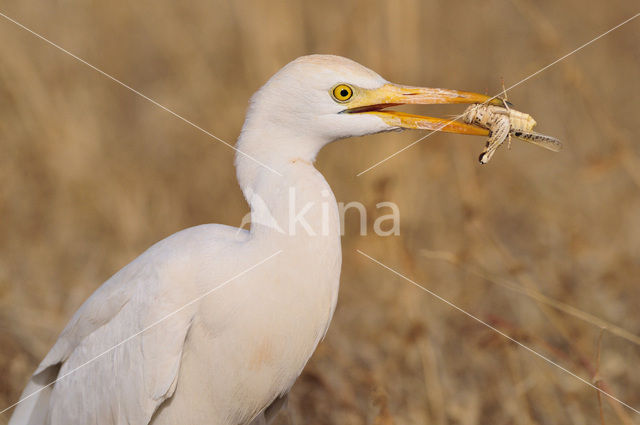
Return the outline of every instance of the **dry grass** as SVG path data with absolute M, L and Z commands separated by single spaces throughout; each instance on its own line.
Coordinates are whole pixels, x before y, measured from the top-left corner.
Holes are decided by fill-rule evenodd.
M 347 220 L 341 299 L 331 330 L 293 390 L 289 417 L 299 424 L 601 424 L 596 392 L 354 253 L 363 250 L 633 405 L 640 408 L 640 314 L 640 152 L 637 141 L 640 69 L 637 20 L 508 93 L 517 108 L 535 115 L 541 131 L 563 139 L 566 151 L 556 155 L 519 143 L 499 152 L 487 167 L 476 164 L 483 140 L 438 134 L 359 178 L 355 174 L 415 139 L 419 133 L 388 134 L 338 143 L 323 150 L 317 163 L 342 201 L 360 200 L 374 210 L 380 199 L 396 201 L 402 210 L 402 236 L 393 238 L 359 237 L 355 216 Z M 247 208 L 234 182 L 233 152 L 6 21 L 0 19 L 0 149 L 0 408 L 15 401 L 26 379 L 76 308 L 99 284 L 152 243 L 180 229 L 208 221 L 237 225 Z M 240 128 L 248 97 L 280 66 L 299 55 L 315 52 L 347 55 L 396 82 L 498 92 L 502 76 L 508 86 L 638 11 L 634 2 L 524 0 L 471 2 L 401 1 L 190 1 L 107 2 L 8 0 L 1 10 L 226 140 L 233 141 Z M 640 417 L 603 397 L 602 415 L 606 424 L 639 424 Z M 598 343 L 603 323 L 611 327 Z M 444 114 L 462 110 L 442 108 Z

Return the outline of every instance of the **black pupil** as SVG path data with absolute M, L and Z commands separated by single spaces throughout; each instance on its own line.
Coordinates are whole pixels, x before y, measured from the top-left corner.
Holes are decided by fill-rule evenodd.
M 340 91 L 340 95 L 343 97 L 347 97 L 349 93 L 347 89 L 343 89 Z

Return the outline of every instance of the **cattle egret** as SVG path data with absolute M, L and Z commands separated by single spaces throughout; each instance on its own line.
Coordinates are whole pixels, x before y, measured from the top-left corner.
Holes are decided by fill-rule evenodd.
M 472 125 L 386 110 L 390 106 L 405 104 L 489 103 L 501 106 L 503 101 L 475 93 L 391 84 L 374 72 L 344 57 L 321 55 L 299 57 L 274 75 L 252 98 L 237 146 L 235 165 L 240 186 L 252 210 L 252 225 L 248 231 L 217 224 L 208 224 L 186 229 L 158 242 L 100 286 L 78 310 L 28 382 L 11 420 L 10 425 L 131 424 L 212 424 L 216 425 L 267 424 L 282 406 L 289 391 L 326 332 L 336 306 L 341 262 L 338 207 L 328 184 L 312 164 L 320 148 L 337 139 L 399 129 L 425 129 L 486 136 L 489 131 Z

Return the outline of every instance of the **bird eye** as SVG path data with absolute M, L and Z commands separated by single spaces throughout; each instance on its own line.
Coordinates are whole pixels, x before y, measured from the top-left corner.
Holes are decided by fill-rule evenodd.
M 345 102 L 351 98 L 353 94 L 353 89 L 349 86 L 345 84 L 340 84 L 332 89 L 332 94 L 335 100 L 339 102 Z

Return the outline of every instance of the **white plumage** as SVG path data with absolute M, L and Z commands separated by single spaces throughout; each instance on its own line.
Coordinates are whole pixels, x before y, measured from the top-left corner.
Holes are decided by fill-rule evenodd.
M 202 424 L 229 425 L 265 423 L 275 413 L 329 326 L 336 305 L 341 263 L 338 210 L 328 184 L 312 164 L 318 151 L 327 143 L 340 138 L 402 128 L 428 128 L 439 120 L 381 110 L 388 105 L 403 103 L 467 103 L 486 100 L 484 96 L 469 93 L 391 85 L 380 76 L 350 60 L 338 57 L 314 55 L 297 59 L 278 72 L 253 96 L 237 147 L 236 161 L 238 180 L 255 216 L 250 232 L 212 223 L 187 229 L 160 241 L 104 283 L 77 311 L 30 380 L 9 424 L 13 425 L 126 424 Z M 354 90 L 351 99 L 340 101 L 331 95 L 337 84 L 346 84 Z M 473 127 L 460 124 L 446 130 L 471 134 L 487 134 Z M 311 231 L 292 220 L 301 210 Z M 279 226 L 270 225 L 261 218 L 266 211 Z M 54 385 L 43 387 L 60 377 Z

